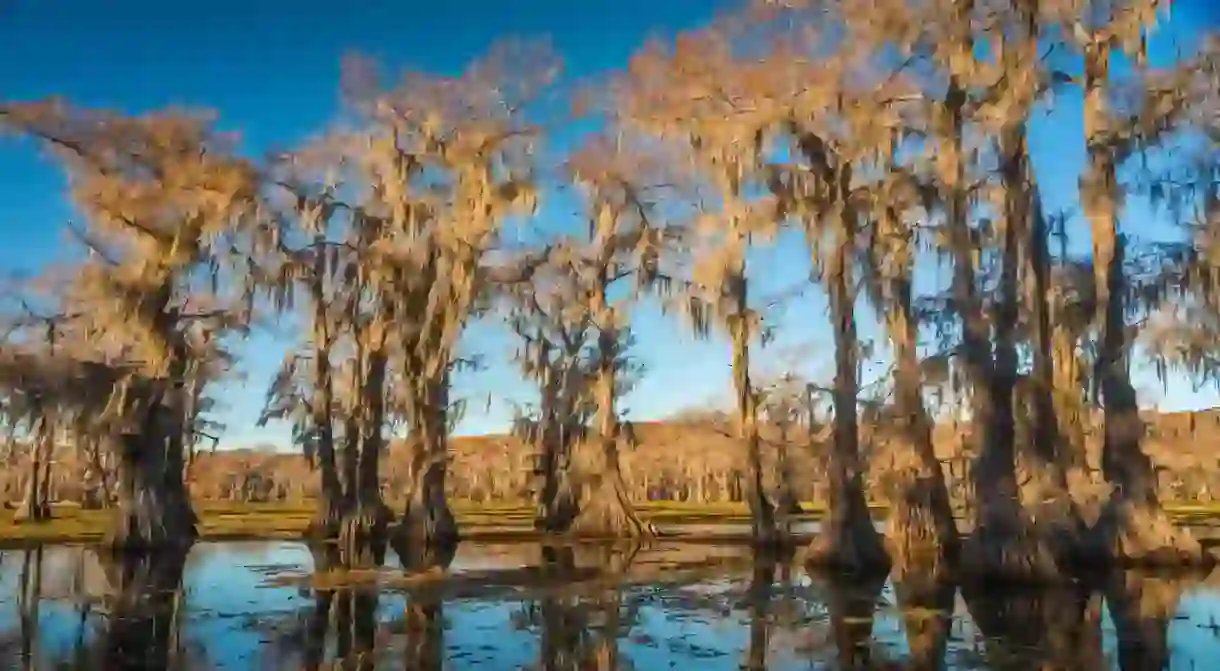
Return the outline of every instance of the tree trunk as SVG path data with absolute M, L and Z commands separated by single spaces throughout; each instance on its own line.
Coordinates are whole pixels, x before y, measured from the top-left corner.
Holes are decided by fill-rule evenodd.
M 1006 355 L 996 351 L 999 360 L 993 367 L 990 332 L 976 286 L 973 235 L 968 222 L 969 215 L 966 188 L 963 111 L 968 97 L 959 75 L 951 76 L 945 103 L 948 122 L 940 149 L 942 156 L 942 177 L 948 197 L 947 214 L 948 238 L 954 266 L 952 293 L 954 308 L 962 322 L 965 366 L 971 389 L 973 438 L 979 443 L 975 472 L 975 527 L 962 552 L 964 570 L 976 576 L 988 576 L 1011 580 L 1047 579 L 1055 576 L 1055 568 L 1048 554 L 1036 543 L 1019 503 L 1013 453 L 1012 385 L 1016 379 L 1001 379 L 1010 365 Z M 969 18 L 973 3 L 967 2 L 956 6 L 957 48 L 972 59 L 973 42 L 970 35 Z M 1009 342 L 1014 336 L 1011 324 L 997 325 L 997 338 Z M 1011 321 L 1011 299 L 999 317 Z M 1011 285 L 1014 267 L 1006 262 L 1007 282 Z
M 601 462 L 585 474 L 585 485 L 579 510 L 568 531 L 577 535 L 599 537 L 639 537 L 652 535 L 651 528 L 639 519 L 628 497 L 622 475 L 618 448 L 620 432 L 616 403 L 618 393 L 616 372 L 619 358 L 619 337 L 614 310 L 608 304 L 606 295 L 607 269 L 602 265 L 593 293 L 591 310 L 598 321 L 598 351 L 597 376 L 594 384 L 595 392 L 597 436 Z
M 1123 266 L 1125 240 L 1118 234 L 1118 215 L 1122 206 L 1117 174 L 1117 151 L 1109 137 L 1110 117 L 1106 102 L 1110 49 L 1108 41 L 1097 39 L 1085 47 L 1084 120 L 1089 162 L 1080 183 L 1082 205 L 1092 229 L 1094 278 L 1097 312 L 1093 321 L 1100 335 L 1093 380 L 1099 385 L 1103 411 L 1103 437 L 1102 467 L 1105 478 L 1115 488 L 1096 528 L 1092 552 L 1123 564 L 1173 565 L 1210 563 L 1214 561 L 1186 529 L 1173 525 L 1158 501 L 1152 463 L 1140 447 L 1144 429 L 1128 368 L 1129 344 L 1126 333 L 1125 310 L 1126 278 Z
M 456 546 L 459 538 L 457 525 L 446 499 L 445 484 L 448 457 L 447 449 L 448 375 L 438 380 L 420 382 L 424 397 L 416 406 L 420 411 L 413 435 L 412 484 L 399 530 L 396 548 L 404 562 L 414 563 L 435 552 L 445 553 Z
M 340 536 L 340 546 L 346 549 L 346 559 L 349 563 L 365 565 L 379 565 L 386 543 L 386 529 L 392 517 L 382 498 L 380 488 L 379 459 L 384 443 L 383 435 L 385 382 L 388 359 L 386 352 L 380 347 L 373 347 L 366 356 L 367 368 L 362 376 L 360 412 L 360 446 L 356 486 L 353 499 L 354 503 L 345 516 Z
M 312 402 L 312 429 L 320 474 L 320 488 L 316 510 L 308 534 L 317 539 L 337 538 L 347 503 L 339 476 L 336 454 L 333 418 L 334 406 L 334 384 L 330 355 L 332 340 L 323 281 L 325 269 L 325 257 L 320 239 L 314 245 L 315 265 L 311 283 L 311 295 L 315 311 L 313 316 L 314 362 L 314 388 Z
M 1036 463 L 1041 487 L 1034 505 L 1037 518 L 1047 521 L 1046 535 L 1057 564 L 1062 567 L 1081 561 L 1080 544 L 1086 529 L 1070 490 L 1067 473 L 1080 455 L 1076 455 L 1072 444 L 1066 443 L 1060 430 L 1062 419 L 1055 402 L 1056 370 L 1066 363 L 1057 361 L 1051 324 L 1051 300 L 1050 261 L 1047 226 L 1035 185 L 1031 183 L 1029 194 L 1022 194 L 1031 209 L 1027 246 L 1027 276 L 1032 279 L 1030 302 L 1033 325 L 1031 348 L 1033 352 L 1033 415 L 1032 448 L 1029 455 Z M 1010 167 L 1014 174 L 1008 179 L 1016 185 L 1018 173 L 1026 175 L 1025 180 L 1033 180 L 1027 165 L 1028 154 L 1023 128 L 1019 140 L 1020 164 Z
M 778 528 L 776 510 L 766 491 L 757 418 L 757 398 L 751 385 L 750 366 L 751 315 L 748 305 L 748 281 L 745 275 L 745 264 L 743 260 L 731 279 L 730 294 L 734 303 L 734 313 L 730 319 L 732 351 L 732 368 L 736 406 L 738 436 L 744 447 L 749 470 L 744 494 L 751 513 L 753 543 L 762 546 L 773 545 L 785 540 L 787 530 Z
M 798 515 L 804 513 L 796 490 L 795 475 L 787 438 L 781 440 L 776 449 L 778 492 L 776 503 L 777 508 L 781 515 Z M 700 481 L 700 502 L 703 502 L 702 495 L 702 481 Z
M 168 380 L 160 394 L 161 416 L 152 435 L 160 432 L 165 452 L 164 486 L 171 517 L 194 530 L 198 522 L 186 484 L 185 436 L 190 427 L 185 426 L 187 405 L 186 393 L 187 364 L 191 356 L 180 336 L 175 334 Z
M 176 605 L 182 588 L 183 571 L 188 552 L 188 547 L 177 547 L 150 554 L 133 555 L 127 554 L 101 557 L 113 595 L 105 640 L 105 658 L 96 668 L 149 669 L 163 670 L 169 667 L 171 659 L 170 639 L 175 626 Z
M 552 367 L 544 373 L 540 391 L 539 421 L 533 432 L 539 460 L 536 475 L 541 477 L 542 483 L 538 496 L 534 527 L 540 531 L 561 531 L 567 522 L 559 504 L 560 493 L 563 488 L 563 476 L 565 466 L 562 462 L 561 445 L 556 412 L 559 390 L 557 371 Z M 549 361 L 549 355 L 544 351 L 540 356 L 540 360 Z
M 886 324 L 895 359 L 894 384 L 897 413 L 905 442 L 894 470 L 900 481 L 891 505 L 888 539 L 889 553 L 900 576 L 909 570 L 931 574 L 939 579 L 955 562 L 958 555 L 959 537 L 943 472 L 937 459 L 932 439 L 932 422 L 925 409 L 922 397 L 922 379 L 917 352 L 918 324 L 912 308 L 911 274 L 913 257 L 909 231 L 899 229 L 894 215 L 894 235 L 898 238 L 890 251 L 899 270 L 886 281 L 889 307 L 886 313 Z
M 858 345 L 854 310 L 855 304 L 851 266 L 855 242 L 855 213 L 847 207 L 840 221 L 842 229 L 828 270 L 831 318 L 834 331 L 836 368 L 834 398 L 833 446 L 830 457 L 831 488 L 828 515 L 810 546 L 806 560 L 808 564 L 839 570 L 867 572 L 889 570 L 890 562 L 880 535 L 873 524 L 865 497 L 859 448 L 859 433 L 857 409 L 858 391 Z M 851 178 L 849 172 L 840 180 L 845 191 Z
M 22 505 L 15 513 L 13 518 L 15 522 L 43 522 L 50 518 L 49 496 L 48 491 L 49 484 L 50 458 L 52 443 L 53 419 L 44 411 L 37 421 L 36 440 L 30 452 L 30 468 Z
M 181 471 L 168 469 L 164 439 L 150 426 L 151 420 L 146 420 L 144 430 L 137 434 L 122 434 L 117 440 L 119 463 L 119 491 L 115 518 L 105 540 L 105 544 L 116 550 L 147 552 L 163 549 L 188 548 L 198 535 L 193 519 L 183 517 L 185 511 L 190 510 L 190 502 L 175 500 L 185 495 L 185 487 L 168 488 L 165 483 L 176 475 L 181 480 Z

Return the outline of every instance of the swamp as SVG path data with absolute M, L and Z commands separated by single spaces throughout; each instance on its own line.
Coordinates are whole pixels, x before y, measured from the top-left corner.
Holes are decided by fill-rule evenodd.
M 787 558 L 759 554 L 743 543 L 662 540 L 650 543 L 580 544 L 491 541 L 464 542 L 433 569 L 406 571 L 391 550 L 381 566 L 349 571 L 333 566 L 327 549 L 293 540 L 203 541 L 184 554 L 155 565 L 136 558 L 114 560 L 87 544 L 46 544 L 0 550 L 0 667 L 18 669 L 666 669 L 1158 669 L 1205 669 L 1220 653 L 1220 572 L 1167 576 L 1139 570 L 1119 571 L 1088 582 L 1018 589 L 944 586 L 930 590 L 881 578 L 864 580 L 807 570 Z
M 350 3 L 303 11 L 297 1 L 263 15 L 213 0 L 188 21 L 122 7 L 83 19 L 34 2 L 3 5 L 0 38 L 28 76 L 0 99 L 0 666 L 25 669 L 918 669 L 1197 669 L 1220 660 L 1220 506 L 1220 135 L 1220 17 L 1203 0 L 724 0 L 659 30 L 661 2 L 620 11 L 631 23 L 590 40 L 545 9 L 547 40 L 490 5 L 468 14 L 489 33 L 475 40 L 421 39 L 418 8 L 373 20 Z M 281 14 L 310 25 L 293 38 L 291 73 L 268 66 Z M 97 56 L 138 43 L 164 71 Z M 240 96 L 293 84 L 309 96 Z M 75 20 L 79 44 L 46 38 Z M 395 30 L 339 32 L 346 20 Z M 183 25 L 224 41 L 201 48 Z

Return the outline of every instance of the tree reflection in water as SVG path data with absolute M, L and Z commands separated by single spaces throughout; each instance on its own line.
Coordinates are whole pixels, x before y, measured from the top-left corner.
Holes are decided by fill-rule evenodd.
M 1113 573 L 1106 582 L 1104 592 L 1118 640 L 1118 660 L 1121 671 L 1140 671 L 1167 668 L 1169 663 L 1168 628 L 1177 611 L 1184 584 L 1180 577 L 1164 576 L 1128 571 Z
M 1081 585 L 1069 583 L 1061 585 L 1015 585 L 995 586 L 968 584 L 963 586 L 962 594 L 971 617 L 985 638 L 985 658 L 990 668 L 1015 670 L 1032 668 L 1092 670 L 1106 666 L 1100 644 L 1100 601 Z
M 405 577 L 342 568 L 332 549 L 313 548 L 315 572 L 300 594 L 308 599 L 300 614 L 285 621 L 258 606 L 220 632 L 187 614 L 183 585 L 185 552 L 141 556 L 100 554 L 91 548 L 57 546 L 0 553 L 12 615 L 0 637 L 0 669 L 208 669 L 207 651 L 231 631 L 252 627 L 261 639 L 257 668 L 356 669 L 386 668 L 439 669 L 446 665 L 445 599 L 514 608 L 524 600 L 519 623 L 532 632 L 539 647 L 535 668 L 557 671 L 631 668 L 628 635 L 647 648 L 667 638 L 669 660 L 681 667 L 708 653 L 650 625 L 663 620 L 724 627 L 726 617 L 746 616 L 739 625 L 744 645 L 732 651 L 713 644 L 713 654 L 739 655 L 740 669 L 805 668 L 793 655 L 807 655 L 816 668 L 937 670 L 942 669 L 1159 669 L 1170 663 L 1169 627 L 1206 628 L 1206 621 L 1187 621 L 1178 601 L 1198 582 L 1195 576 L 1166 577 L 1140 572 L 1115 572 L 1090 581 L 1046 588 L 969 585 L 962 588 L 966 610 L 954 612 L 955 587 L 905 576 L 883 606 L 886 617 L 898 617 L 903 628 L 873 639 L 881 582 L 813 573 L 811 587 L 784 587 L 788 561 L 780 557 L 720 547 L 660 543 L 643 551 L 634 545 L 507 545 L 489 549 L 503 558 L 488 568 L 448 572 L 453 556 L 428 556 L 429 568 L 414 560 Z M 1182 662 L 1205 668 L 1210 655 L 1190 636 L 1180 639 Z M 378 608 L 388 600 L 384 589 L 405 600 L 401 612 L 387 625 L 378 624 Z M 484 648 L 490 641 L 477 641 L 489 669 L 521 649 Z M 1108 608 L 1117 636 L 1103 646 L 1102 616 Z M 642 608 L 659 608 L 658 617 L 640 618 Z M 976 631 L 979 658 L 966 648 Z M 204 552 L 203 562 L 234 562 Z M 736 604 L 725 604 L 726 577 Z M 894 657 L 893 645 L 909 648 L 909 654 Z M 492 646 L 522 646 L 505 638 Z
M 605 670 L 632 668 L 629 660 L 619 658 L 618 639 L 626 635 L 637 619 L 638 609 L 628 606 L 626 615 L 622 612 L 625 577 L 640 549 L 639 543 L 619 544 L 544 544 L 540 549 L 540 559 L 537 569 L 537 601 L 525 604 L 521 616 L 525 623 L 540 630 L 540 668 L 544 671 L 566 671 Z
M 337 578 L 336 573 L 343 570 L 346 565 L 335 546 L 328 544 L 312 544 L 310 549 L 313 560 L 316 585 L 313 590 L 314 604 L 306 625 L 307 634 L 303 642 L 303 668 L 314 670 L 325 668 L 327 648 L 333 624 L 336 668 L 359 670 L 375 669 L 377 654 L 376 645 L 378 622 L 379 591 L 375 580 L 365 584 L 348 583 L 330 586 Z M 384 561 L 384 549 L 370 559 L 378 565 Z
M 895 591 L 902 618 L 911 658 L 907 667 L 913 671 L 938 671 L 945 668 L 947 648 L 952 622 L 956 586 L 949 582 L 935 578 L 906 574 L 901 581 L 894 584 Z
M 772 627 L 772 613 L 773 589 L 778 569 L 782 568 L 784 583 L 790 582 L 790 572 L 794 553 L 790 547 L 781 549 L 775 548 L 755 547 L 752 556 L 751 578 L 746 591 L 746 603 L 749 613 L 749 644 L 744 668 L 753 671 L 759 671 L 767 669 L 767 655 L 770 645 L 770 635 Z
M 826 594 L 826 601 L 838 664 L 840 669 L 871 669 L 873 662 L 872 635 L 878 600 L 887 578 L 882 575 L 861 575 L 848 577 L 828 575 L 811 576 L 815 582 L 821 582 Z
M 36 661 L 39 635 L 39 607 L 41 603 L 43 548 L 40 546 L 31 550 L 24 551 L 20 580 L 18 603 L 20 626 L 21 648 L 20 660 L 23 670 L 35 669 L 39 666 Z
M 166 549 L 153 553 L 99 553 L 98 558 L 105 573 L 109 589 L 106 601 L 107 614 L 101 663 L 92 668 L 142 670 L 181 668 L 182 662 L 177 653 L 178 649 L 183 573 L 189 548 Z
M 405 610 L 406 642 L 404 654 L 404 669 L 411 671 L 430 671 L 442 669 L 444 660 L 444 622 L 443 593 L 439 585 L 425 583 L 411 590 L 407 598 Z M 456 554 L 456 544 L 443 544 L 438 548 L 430 548 L 424 552 L 400 555 L 403 567 L 410 572 L 422 572 L 438 570 L 448 570 Z

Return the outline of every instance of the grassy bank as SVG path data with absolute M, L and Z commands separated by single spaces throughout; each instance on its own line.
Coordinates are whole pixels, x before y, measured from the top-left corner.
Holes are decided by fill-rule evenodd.
M 204 540 L 252 538 L 298 538 L 306 528 L 312 514 L 312 506 L 297 504 L 242 504 L 203 502 L 195 507 L 201 519 L 200 532 Z M 66 505 L 54 507 L 53 520 L 39 524 L 15 523 L 12 511 L 0 511 L 0 543 L 51 542 L 92 542 L 100 539 L 111 515 L 111 511 L 82 509 Z M 532 536 L 533 507 L 520 505 L 487 504 L 459 501 L 452 504 L 460 525 L 468 537 Z M 748 522 L 748 511 L 744 504 L 718 503 L 706 504 L 675 502 L 656 502 L 639 506 L 641 515 L 663 529 L 703 525 Z M 1196 505 L 1192 504 L 1172 505 L 1165 506 L 1177 522 L 1185 524 L 1220 524 L 1220 504 Z M 824 510 L 820 504 L 805 503 L 801 520 L 816 520 Z M 885 507 L 874 507 L 874 516 L 885 517 Z

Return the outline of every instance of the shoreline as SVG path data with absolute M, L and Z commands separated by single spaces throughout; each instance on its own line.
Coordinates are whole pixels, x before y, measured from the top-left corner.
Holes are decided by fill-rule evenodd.
M 206 501 L 195 503 L 199 520 L 199 541 L 269 540 L 300 540 L 313 514 L 312 504 L 243 504 Z M 662 533 L 662 539 L 689 542 L 733 543 L 748 540 L 748 511 L 745 504 L 665 502 L 652 502 L 636 506 L 642 518 L 655 524 Z M 0 510 L 0 549 L 43 543 L 92 543 L 102 539 L 112 511 L 107 509 L 87 510 L 71 504 L 57 504 L 52 507 L 52 519 L 39 523 L 16 523 L 13 510 Z M 538 532 L 532 526 L 533 506 L 517 504 L 481 504 L 463 501 L 451 503 L 464 540 L 490 542 L 535 542 L 556 537 Z M 1199 537 L 1207 545 L 1220 545 L 1220 504 L 1165 504 L 1165 509 L 1177 524 L 1206 529 L 1215 528 L 1214 537 Z M 792 516 L 797 528 L 793 534 L 799 539 L 813 534 L 813 530 L 801 531 L 798 527 L 819 521 L 826 510 L 821 504 L 802 503 L 803 513 Z M 887 506 L 870 506 L 875 522 L 888 518 Z M 732 527 L 743 526 L 742 533 L 728 528 L 698 530 L 699 527 Z

